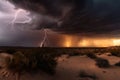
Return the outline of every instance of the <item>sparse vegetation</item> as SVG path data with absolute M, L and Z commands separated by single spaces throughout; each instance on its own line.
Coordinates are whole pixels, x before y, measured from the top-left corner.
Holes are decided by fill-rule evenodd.
M 88 53 L 87 56 L 88 57 L 92 59 L 96 59 L 97 58 L 96 54 L 92 53 Z
M 115 56 L 120 57 L 120 46 L 115 46 L 108 48 L 109 53 L 110 52 L 112 56 Z
M 40 51 L 31 51 L 33 52 L 27 51 L 23 51 L 25 52 L 19 51 L 14 53 L 13 55 L 13 59 L 11 60 L 7 60 L 9 64 L 7 65 L 8 69 L 12 70 L 14 72 L 31 72 L 40 70 L 52 75 L 53 74 L 55 73 L 55 69 L 57 64 L 57 60 L 56 62 L 55 57 L 59 56 L 58 55 L 54 55 L 54 50 L 53 52 L 52 50 L 53 54 L 49 52 L 49 53 L 46 51 L 42 50 Z
M 110 67 L 109 61 L 105 59 L 101 58 L 96 58 L 95 62 L 96 60 L 96 65 L 101 68 L 106 68 Z
M 55 73 L 55 69 L 57 64 L 57 60 L 56 62 L 55 58 L 62 55 L 63 54 L 67 54 L 71 56 L 73 56 L 86 55 L 92 59 L 94 59 L 96 61 L 96 65 L 98 65 L 100 67 L 107 67 L 109 66 L 109 62 L 107 60 L 99 58 L 96 55 L 96 53 L 100 51 L 106 51 L 106 49 L 104 48 L 94 48 L 86 49 L 88 48 L 83 49 L 75 48 L 64 48 L 61 50 L 58 48 L 2 48 L 4 49 L 0 49 L 8 53 L 13 55 L 13 59 L 12 60 L 10 59 L 7 60 L 8 64 L 8 68 L 14 71 L 26 72 L 30 71 L 34 71 L 37 70 L 35 71 L 41 70 L 50 74 L 54 74 Z
M 89 74 L 86 72 L 82 70 L 81 70 L 79 74 L 79 77 L 82 78 L 90 78 L 94 80 L 97 80 L 98 79 L 96 75 L 94 74 Z
M 77 52 L 73 52 L 75 53 L 70 53 L 69 56 L 79 56 L 81 54 Z
M 120 61 L 116 63 L 115 66 L 119 66 L 120 68 Z
M 8 49 L 4 52 L 11 54 L 15 53 L 17 51 L 14 49 Z
M 120 49 L 113 49 L 109 52 L 111 52 L 111 55 L 115 56 L 120 57 Z
M 56 70 L 57 62 L 59 62 L 59 66 L 60 65 L 57 69 L 58 74 L 62 74 L 65 72 L 63 71 L 69 71 L 65 69 L 68 67 L 70 66 L 70 69 L 76 69 L 73 71 L 77 71 L 78 69 L 78 66 L 80 66 L 79 68 L 82 69 L 86 70 L 86 71 L 81 70 L 79 73 L 79 78 L 77 72 L 77 76 L 80 80 L 84 79 L 83 80 L 91 79 L 89 80 L 96 80 L 101 79 L 101 76 L 104 76 L 104 74 L 109 74 L 109 71 L 105 70 L 107 69 L 99 70 L 98 70 L 97 74 L 94 74 L 94 70 L 96 72 L 99 68 L 109 68 L 110 66 L 109 61 L 105 59 L 99 57 L 106 57 L 106 55 L 103 55 L 99 56 L 98 53 L 103 54 L 105 54 L 98 51 L 102 49 L 81 49 L 61 48 L 28 48 L 30 49 L 22 48 L 17 48 L 13 49 L 8 49 L 0 50 L 4 53 L 8 53 L 13 55 L 13 57 L 12 59 L 8 58 L 6 58 L 7 63 L 8 71 L 11 70 L 10 72 L 12 71 L 16 74 L 17 71 L 19 76 L 26 72 L 34 74 L 33 72 L 41 72 L 41 71 L 51 75 L 55 74 Z M 113 54 L 111 55 L 119 56 L 115 53 L 117 53 L 116 49 L 115 52 L 113 49 Z M 85 60 L 85 62 L 89 62 L 87 65 L 85 65 L 84 66 L 84 61 L 81 60 Z M 120 62 L 119 62 L 114 65 L 116 66 L 120 66 Z M 98 73 L 102 74 L 101 73 L 102 71 L 103 75 L 101 75 L 100 78 Z M 63 69 L 60 73 L 59 73 L 59 69 Z M 61 67 L 61 63 L 65 63 L 66 64 L 62 64 L 62 68 L 59 68 Z M 70 75 L 73 75 L 74 72 L 71 72 Z M 80 65 L 78 61 L 77 63 L 76 60 L 80 61 Z M 68 59 L 66 59 L 66 57 L 71 57 Z M 79 57 L 79 56 L 84 55 L 83 57 Z M 93 65 L 95 61 L 96 63 L 95 65 Z M 74 57 L 70 58 L 72 57 L 70 56 L 76 56 Z M 91 58 L 89 60 L 88 57 Z M 68 72 L 65 74 L 69 74 Z M 59 58 L 57 57 L 62 56 Z M 108 53 L 104 53 L 106 54 L 108 54 Z M 64 61 L 64 62 L 62 61 L 63 59 Z M 7 73 L 3 74 L 6 75 L 6 74 Z M 77 55 L 78 57 L 76 57 Z M 87 57 L 85 56 L 89 56 Z M 90 62 L 88 61 L 90 60 Z M 74 62 L 75 64 L 73 64 Z M 70 65 L 68 65 L 69 63 Z M 71 65 L 72 63 L 73 65 Z M 90 65 L 90 67 L 88 66 Z M 94 66 L 96 65 L 98 66 Z M 87 66 L 89 67 L 85 67 Z M 67 67 L 65 68 L 63 67 Z M 96 67 L 100 67 L 98 68 Z M 90 73 L 89 71 L 90 69 Z M 21 72 L 22 74 L 20 74 Z M 63 76 L 65 75 L 61 75 Z M 64 80 L 64 78 L 62 79 Z M 92 59 L 94 60 L 91 60 Z M 75 65 L 77 66 L 74 66 Z M 87 70 L 86 69 L 87 68 Z

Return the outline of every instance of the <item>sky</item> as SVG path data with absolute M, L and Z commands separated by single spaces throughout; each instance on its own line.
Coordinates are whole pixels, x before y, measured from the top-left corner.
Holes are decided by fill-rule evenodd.
M 0 0 L 0 46 L 16 46 L 37 47 L 41 47 L 41 43 L 45 43 L 45 46 L 50 47 L 90 47 L 88 46 L 95 47 L 102 47 L 120 45 L 120 33 L 119 35 L 120 29 L 120 1 L 118 0 L 19 0 Z

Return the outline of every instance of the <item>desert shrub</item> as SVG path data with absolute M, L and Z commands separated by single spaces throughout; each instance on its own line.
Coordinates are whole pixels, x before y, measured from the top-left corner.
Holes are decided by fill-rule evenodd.
M 120 50 L 118 49 L 114 49 L 110 51 L 111 53 L 111 55 L 115 56 L 120 57 Z
M 37 58 L 39 58 L 38 62 L 39 60 L 38 64 L 38 68 L 41 70 L 46 72 L 50 74 L 54 74 L 55 72 L 55 70 L 57 63 L 54 57 L 55 56 L 51 56 L 48 54 L 44 54 L 46 55 L 42 54 Z
M 33 51 L 30 52 L 28 49 L 28 51 L 20 52 L 20 51 L 13 54 L 13 58 L 10 62 L 8 66 L 9 69 L 16 72 L 27 72 L 38 71 L 40 70 L 47 73 L 52 75 L 53 74 L 55 73 L 55 70 L 57 63 L 56 59 L 55 61 L 55 56 L 51 54 L 47 53 L 43 51 L 38 52 L 40 51 L 35 51 L 31 52 Z
M 94 74 L 89 74 L 86 72 L 82 70 L 81 70 L 78 76 L 81 78 L 90 78 L 94 80 L 97 80 L 97 76 Z
M 6 51 L 0 50 L 0 53 L 4 53 Z
M 116 63 L 115 66 L 120 66 L 120 61 Z
M 110 67 L 109 61 L 105 59 L 101 58 L 98 58 L 94 61 L 96 61 L 96 65 L 101 68 L 106 68 Z
M 72 52 L 74 53 L 69 53 L 69 56 L 79 56 L 81 54 L 77 52 Z
M 110 53 L 108 53 L 107 56 L 112 56 L 112 54 Z
M 86 56 L 92 59 L 96 59 L 98 57 L 93 53 L 89 53 L 85 55 L 88 55 Z
M 16 72 L 23 72 L 24 70 L 24 68 L 25 70 L 27 66 L 27 62 L 26 64 L 24 60 L 27 58 L 22 54 L 24 53 L 21 52 L 17 52 L 13 55 L 13 59 L 9 62 L 8 69 L 9 69 Z
M 17 51 L 14 49 L 8 49 L 4 52 L 11 54 L 15 53 Z

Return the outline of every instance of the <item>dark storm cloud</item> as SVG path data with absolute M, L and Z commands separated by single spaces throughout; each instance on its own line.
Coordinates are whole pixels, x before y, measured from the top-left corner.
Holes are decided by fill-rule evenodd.
M 100 38 L 117 38 L 115 37 L 119 38 L 120 26 L 119 21 L 120 23 L 120 15 L 119 17 L 120 11 L 120 1 L 116 0 L 67 0 L 7 0 L 10 1 L 15 5 L 16 5 L 16 9 L 12 4 L 5 2 L 5 0 L 0 0 L 0 46 L 39 46 L 43 39 L 45 34 L 44 35 L 43 28 L 49 28 L 47 34 L 47 39 L 45 43 L 48 47 L 64 46 L 65 43 L 70 40 L 75 42 L 71 44 L 75 45 L 74 46 L 78 45 L 79 42 L 83 40 L 81 39 L 85 37 L 95 38 L 97 37 Z M 14 31 L 11 31 L 11 21 L 14 19 L 16 11 L 20 9 L 18 8 L 22 8 L 31 12 L 31 14 L 27 14 L 26 11 L 20 12 L 15 22 L 14 27 Z M 28 20 L 28 17 L 32 19 L 33 20 L 29 22 L 31 23 L 24 23 L 24 21 Z M 58 34 L 60 33 L 65 33 L 63 34 Z M 57 32 L 52 32 L 55 31 Z
M 105 0 L 104 1 L 96 0 L 96 2 L 93 1 L 93 3 L 91 5 L 89 4 L 90 7 L 83 12 L 81 12 L 79 8 L 72 11 L 71 15 L 67 17 L 64 19 L 62 24 L 60 28 L 55 30 L 59 31 L 64 31 L 70 33 L 89 33 L 102 34 L 106 34 L 120 29 L 120 17 L 119 13 L 120 15 L 120 9 L 119 11 L 120 5 L 119 6 L 120 2 L 120 1 L 116 0 L 105 1 Z
M 120 29 L 120 9 L 120 1 L 118 0 L 8 0 L 10 1 L 16 5 L 18 7 L 20 7 L 36 13 L 45 15 L 51 17 L 49 18 L 53 18 L 57 19 L 57 22 L 52 22 L 52 23 L 48 21 L 43 22 L 43 24 L 38 24 L 38 28 L 36 29 L 41 29 L 41 26 L 39 25 L 45 26 L 49 25 L 49 26 L 52 30 L 57 31 L 61 33 L 71 33 L 69 34 L 78 33 L 88 33 L 101 34 L 105 34 L 113 32 Z M 50 26 L 55 26 L 51 28 Z

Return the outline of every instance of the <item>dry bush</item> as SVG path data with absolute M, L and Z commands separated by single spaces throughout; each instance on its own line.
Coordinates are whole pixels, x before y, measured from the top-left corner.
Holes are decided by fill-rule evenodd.
M 96 54 L 92 53 L 85 54 L 88 55 L 86 56 L 92 59 L 96 59 L 97 58 Z
M 55 56 L 57 56 L 51 53 L 46 52 L 48 51 L 32 51 L 32 52 L 28 50 L 28 51 L 21 52 L 21 51 L 16 52 L 13 54 L 13 58 L 12 60 L 8 60 L 8 63 L 10 64 L 7 65 L 8 69 L 12 70 L 14 72 L 21 72 L 19 73 L 24 72 L 29 72 L 38 71 L 40 70 L 47 73 L 52 75 L 53 74 L 55 73 L 55 70 L 57 63 L 56 59 L 55 61 Z
M 115 62 L 115 66 L 120 66 L 120 61 L 116 63 Z
M 115 56 L 120 57 L 120 49 L 112 49 L 111 51 L 110 49 L 111 55 Z
M 81 78 L 90 78 L 94 80 L 97 80 L 99 78 L 94 74 L 89 74 L 83 70 L 81 70 L 78 76 Z
M 106 68 L 110 67 L 110 64 L 108 60 L 101 58 L 96 58 L 95 62 L 96 60 L 96 65 L 101 68 Z

